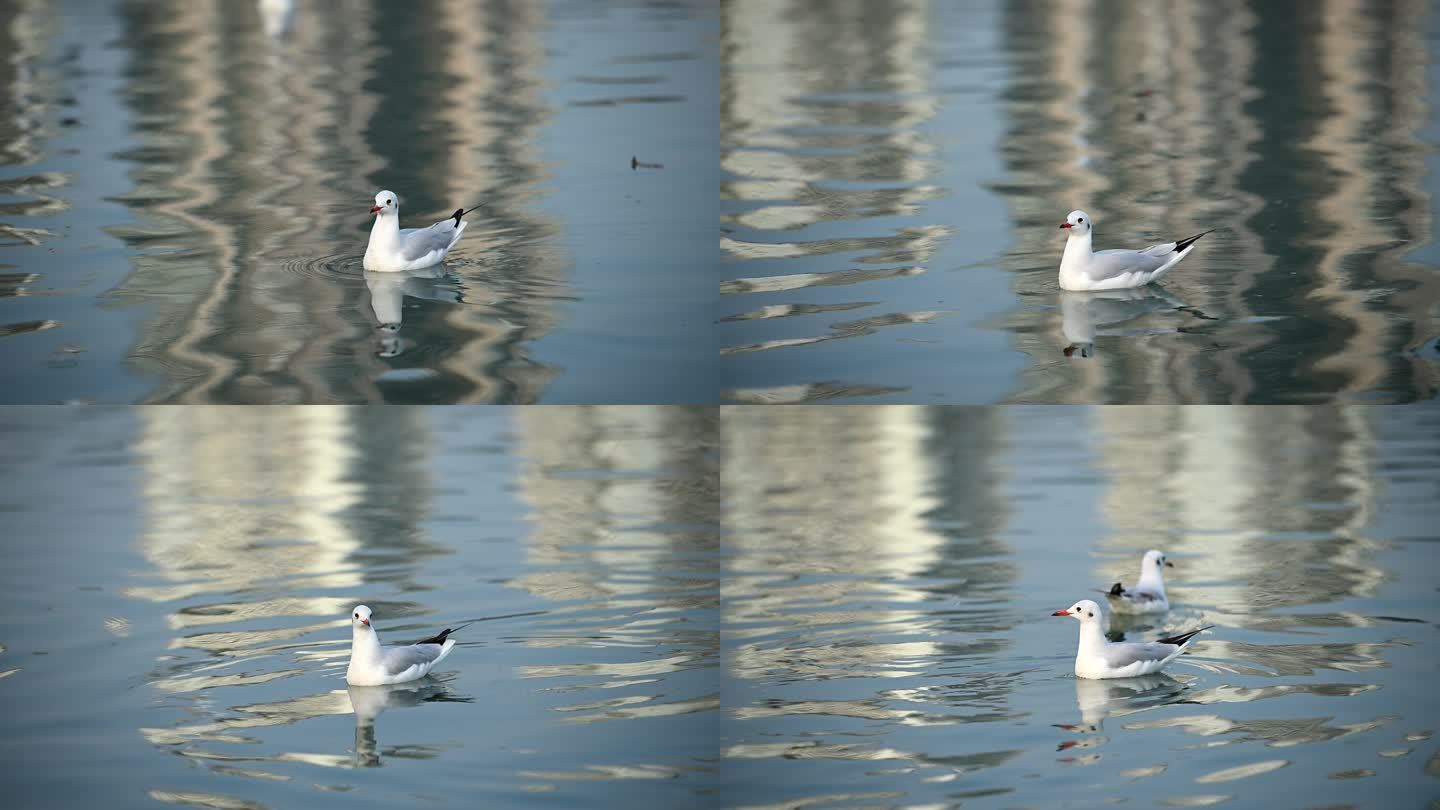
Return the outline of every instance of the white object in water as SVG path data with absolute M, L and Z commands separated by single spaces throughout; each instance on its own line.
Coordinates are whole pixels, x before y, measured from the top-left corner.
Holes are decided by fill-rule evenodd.
M 1196 635 L 1213 626 L 1207 626 L 1185 633 L 1151 642 L 1111 642 L 1106 638 L 1102 629 L 1102 613 L 1099 605 L 1092 600 L 1081 600 L 1067 609 L 1053 612 L 1053 616 L 1071 616 L 1080 622 L 1079 642 L 1074 670 L 1077 677 L 1094 679 L 1127 678 L 1159 672 L 1186 649 Z
M 352 651 L 346 681 L 353 686 L 371 686 L 393 684 L 416 680 L 426 675 L 449 654 L 456 642 L 447 638 L 449 634 L 460 628 L 447 629 L 435 636 L 410 645 L 382 648 L 376 632 L 370 623 L 372 609 L 360 604 L 352 610 Z
M 1118 581 L 1107 591 L 1100 591 L 1106 595 L 1112 609 L 1119 613 L 1157 613 L 1167 611 L 1170 607 L 1165 589 L 1163 571 L 1165 567 L 1173 567 L 1162 551 L 1151 549 L 1143 555 L 1139 580 L 1133 589 L 1126 589 Z
M 1059 227 L 1070 230 L 1059 270 L 1059 283 L 1062 289 L 1078 291 L 1119 289 L 1140 287 L 1158 280 L 1171 269 L 1192 250 L 1196 241 L 1214 229 L 1181 240 L 1154 245 L 1142 250 L 1110 250 L 1092 252 L 1092 220 L 1084 211 L 1074 210 Z
M 375 218 L 362 264 L 366 271 L 395 272 L 419 269 L 440 263 L 460 239 L 466 226 L 461 217 L 480 206 L 466 210 L 458 209 L 451 217 L 424 228 L 400 230 L 398 197 L 388 190 L 377 193 L 371 212 Z

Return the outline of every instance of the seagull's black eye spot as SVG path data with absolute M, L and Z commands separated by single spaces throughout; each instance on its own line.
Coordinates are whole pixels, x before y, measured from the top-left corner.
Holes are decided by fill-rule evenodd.
M 359 618 L 358 613 L 356 613 L 355 615 L 354 613 L 354 618 Z
M 1083 222 L 1084 220 L 1084 218 L 1082 217 L 1077 219 L 1077 222 Z
M 1090 617 L 1093 617 L 1093 613 L 1088 611 L 1087 611 L 1086 615 Z

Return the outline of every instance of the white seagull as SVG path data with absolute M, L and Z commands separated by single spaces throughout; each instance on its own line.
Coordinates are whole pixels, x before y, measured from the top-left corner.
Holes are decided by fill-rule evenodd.
M 1071 616 L 1080 621 L 1079 641 L 1074 670 L 1077 677 L 1094 679 L 1126 678 L 1157 673 L 1184 651 L 1198 634 L 1214 626 L 1207 626 L 1185 633 L 1151 642 L 1111 642 L 1106 638 L 1102 629 L 1102 615 L 1098 604 L 1090 600 L 1081 600 L 1067 609 L 1053 612 L 1052 616 Z
M 1112 609 L 1118 613 L 1158 613 L 1168 611 L 1170 606 L 1166 595 L 1163 572 L 1165 567 L 1173 567 L 1162 551 L 1151 549 L 1143 555 L 1139 580 L 1133 589 L 1126 589 L 1118 581 L 1107 591 L 1100 591 L 1106 595 Z
M 1070 230 L 1059 270 L 1059 283 L 1062 289 L 1076 291 L 1110 290 L 1140 287 L 1158 280 L 1191 251 L 1196 241 L 1214 229 L 1178 241 L 1154 245 L 1140 251 L 1119 249 L 1092 252 L 1092 220 L 1084 211 L 1074 210 L 1059 227 Z
M 366 271 L 398 272 L 424 268 L 441 262 L 460 239 L 466 226 L 461 217 L 481 206 L 475 206 L 468 210 L 458 209 L 451 217 L 424 228 L 400 230 L 398 198 L 394 193 L 387 190 L 377 193 L 371 213 L 376 215 L 362 264 Z
M 346 683 L 355 686 L 375 686 L 401 683 L 422 678 L 447 656 L 456 643 L 454 639 L 447 639 L 449 634 L 468 625 L 453 629 L 448 628 L 437 635 L 409 645 L 382 648 L 376 632 L 370 623 L 372 610 L 366 605 L 359 605 L 352 610 L 352 648 Z

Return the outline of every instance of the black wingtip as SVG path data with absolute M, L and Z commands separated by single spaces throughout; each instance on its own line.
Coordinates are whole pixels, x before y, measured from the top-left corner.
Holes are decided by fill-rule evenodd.
M 1167 637 L 1158 639 L 1158 643 L 1181 646 L 1195 636 L 1208 629 L 1212 629 L 1215 625 L 1208 625 L 1197 629 L 1171 637 Z
M 1122 584 L 1118 582 L 1113 585 L 1108 594 L 1112 596 L 1120 596 L 1124 594 Z
M 1177 242 L 1173 252 L 1179 252 L 1185 250 L 1199 239 L 1216 229 L 1211 229 Z

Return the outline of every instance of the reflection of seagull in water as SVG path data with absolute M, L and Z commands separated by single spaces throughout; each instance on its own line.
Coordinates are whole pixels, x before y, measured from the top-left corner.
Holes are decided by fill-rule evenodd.
M 1128 714 L 1142 709 L 1140 698 L 1159 699 L 1142 701 L 1149 703 L 1168 702 L 1163 699 L 1180 694 L 1184 687 L 1181 682 L 1166 674 L 1153 674 L 1137 677 L 1109 680 L 1076 679 L 1076 698 L 1081 717 L 1080 724 L 1055 724 L 1057 728 L 1083 735 L 1099 735 L 1103 733 L 1103 721 L 1113 713 Z M 1101 736 L 1088 736 L 1080 739 L 1063 741 L 1058 746 L 1058 751 L 1099 746 L 1107 740 Z
M 366 271 L 364 275 L 370 298 L 371 306 L 381 332 L 379 357 L 396 357 L 402 352 L 399 333 L 403 318 L 404 301 L 405 297 L 451 304 L 464 303 L 463 290 L 458 280 L 440 264 L 421 269 L 391 273 Z
M 1065 291 L 1060 292 L 1060 307 L 1062 318 L 1062 332 L 1069 345 L 1063 350 L 1064 356 L 1087 358 L 1093 353 L 1093 344 L 1099 328 L 1129 322 L 1149 313 L 1172 310 L 1185 312 L 1205 320 L 1215 319 L 1184 304 L 1162 288 L 1156 287 L 1087 292 Z
M 407 684 L 383 686 L 349 686 L 348 692 L 356 723 L 354 751 L 357 765 L 374 768 L 381 764 L 375 729 L 375 720 L 385 709 L 393 707 L 412 708 L 427 702 L 470 702 L 469 698 L 451 696 L 445 684 L 433 681 L 420 684 Z

